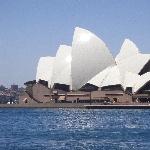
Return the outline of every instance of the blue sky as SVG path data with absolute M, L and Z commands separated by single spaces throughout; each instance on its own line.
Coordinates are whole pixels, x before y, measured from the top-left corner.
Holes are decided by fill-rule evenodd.
M 14 83 L 21 85 L 26 81 L 35 79 L 37 62 L 40 57 L 49 55 L 54 56 L 60 44 L 67 44 L 71 45 L 74 28 L 78 26 L 89 30 L 104 40 L 114 56 L 117 54 L 124 39 L 129 38 L 134 41 L 143 53 L 150 53 L 150 0 L 0 0 L 0 83 L 9 86 Z

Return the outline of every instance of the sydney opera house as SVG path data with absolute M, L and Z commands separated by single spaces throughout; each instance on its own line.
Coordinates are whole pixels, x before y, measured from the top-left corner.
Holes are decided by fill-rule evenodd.
M 27 82 L 24 84 L 27 86 L 26 91 L 26 96 L 28 95 L 30 97 L 30 101 L 46 103 L 54 100 L 58 102 L 84 103 L 89 102 L 104 102 L 108 100 L 113 103 L 123 103 L 146 102 L 150 102 L 150 54 L 142 54 L 136 45 L 130 39 L 125 39 L 117 56 L 114 58 L 107 46 L 101 39 L 94 34 L 87 30 L 77 27 L 76 27 L 74 32 L 72 44 L 71 46 L 65 45 L 60 45 L 57 52 L 55 57 L 48 56 L 46 57 L 41 57 L 38 63 L 37 68 L 36 80 Z

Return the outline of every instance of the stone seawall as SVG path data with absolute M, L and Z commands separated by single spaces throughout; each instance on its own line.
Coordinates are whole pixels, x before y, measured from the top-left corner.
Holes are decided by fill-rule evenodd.
M 118 104 L 120 105 L 94 105 L 96 104 L 92 105 L 89 105 L 89 103 L 74 103 L 76 104 L 72 103 L 42 103 L 44 104 L 40 103 L 42 104 L 31 104 L 33 105 L 29 104 L 0 104 L 0 108 L 74 108 L 91 109 L 150 109 L 150 105 L 146 104 L 138 104 L 128 105 L 126 104 L 122 105 Z

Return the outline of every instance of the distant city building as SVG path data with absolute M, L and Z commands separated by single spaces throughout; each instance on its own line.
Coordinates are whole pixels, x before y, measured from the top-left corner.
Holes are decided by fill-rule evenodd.
M 16 91 L 18 91 L 18 85 L 13 84 L 12 86 L 11 84 L 11 90 Z
M 11 88 L 6 88 L 5 86 L 1 85 L 0 88 L 0 104 L 12 104 L 20 102 L 19 101 L 19 96 L 24 90 L 24 88 L 18 88 L 18 85 L 13 84 L 12 86 L 11 84 Z

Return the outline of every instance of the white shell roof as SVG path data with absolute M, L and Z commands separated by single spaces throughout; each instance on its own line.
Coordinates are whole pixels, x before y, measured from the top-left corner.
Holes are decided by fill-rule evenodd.
M 102 83 L 101 87 L 103 87 L 113 85 L 122 85 L 122 84 L 119 68 L 117 66 L 113 66 L 108 73 L 108 74 Z
M 70 46 L 64 45 L 60 45 L 60 46 L 57 52 L 54 64 L 54 66 L 52 78 L 52 86 L 55 83 L 65 84 L 68 85 L 72 85 L 71 78 L 71 61 L 72 59 L 71 54 L 72 48 Z
M 148 72 L 140 76 L 140 77 L 139 81 L 138 79 L 134 87 L 134 91 L 135 93 L 148 82 L 150 81 L 150 72 Z
M 55 58 L 53 57 L 48 56 L 46 57 L 41 57 L 38 63 L 37 70 L 36 79 L 37 83 L 40 79 L 43 80 L 48 81 L 49 87 L 50 87 L 51 80 L 53 69 L 53 65 Z
M 123 60 L 130 57 L 138 54 L 139 52 L 139 50 L 135 44 L 136 43 L 134 43 L 130 40 L 129 39 L 125 39 L 122 45 L 119 53 L 116 57 L 115 59 L 117 63 L 118 63 Z
M 146 73 L 142 76 L 138 75 L 140 72 L 150 59 L 150 54 L 143 54 L 139 53 L 139 49 L 137 47 L 133 42 L 128 39 L 125 40 L 123 44 L 119 53 L 116 58 L 116 63 L 104 42 L 95 35 L 87 30 L 76 27 L 74 33 L 72 47 L 65 45 L 60 46 L 57 52 L 56 57 L 41 57 L 38 63 L 37 69 L 36 80 L 38 83 L 39 79 L 43 80 L 48 81 L 49 87 L 56 83 L 70 85 L 71 89 L 76 90 L 80 88 L 87 83 L 89 83 L 99 87 L 102 87 L 112 85 L 116 85 L 121 84 L 126 90 L 126 87 L 133 87 L 133 91 L 136 92 L 147 82 L 150 80 L 150 72 Z
M 136 82 L 137 84 L 137 80 L 138 82 L 141 78 L 141 76 L 137 74 L 130 72 L 126 72 L 125 75 L 123 86 L 125 90 L 127 87 L 133 87 L 134 89 Z
M 112 85 L 118 85 L 118 84 L 122 85 L 121 77 L 120 76 L 120 72 L 117 66 L 116 65 L 114 66 L 115 65 L 108 67 L 99 73 L 90 80 L 87 82 L 98 87 L 102 87 Z
M 119 68 L 122 80 L 122 82 L 125 78 L 125 76 L 126 72 L 130 72 L 136 74 L 140 73 L 140 72 L 148 61 L 150 60 L 150 54 L 141 54 L 139 51 L 139 50 L 135 44 L 136 43 L 134 43 L 130 40 L 129 39 L 125 39 L 125 40 L 118 55 L 116 56 L 116 60 L 115 58 L 118 68 Z
M 73 38 L 72 47 L 72 61 L 71 65 L 72 65 L 71 69 L 72 77 L 72 85 L 75 90 L 80 88 L 85 84 L 93 77 L 101 71 L 108 67 L 109 66 L 115 64 L 115 62 L 112 56 L 104 42 L 95 35 L 87 30 L 76 27 L 75 30 Z
M 134 73 L 128 72 L 127 72 L 125 76 L 124 85 L 124 89 L 126 89 L 126 87 L 132 87 L 133 88 L 133 92 L 135 93 L 149 81 L 150 81 L 150 72 L 148 72 L 140 76 L 140 75 Z
M 113 85 L 118 85 L 118 84 L 122 85 L 125 90 L 127 87 L 131 87 L 133 88 L 133 92 L 135 93 L 143 86 L 149 81 L 150 81 L 150 72 L 148 72 L 140 76 L 140 75 L 130 72 L 126 72 L 125 75 L 124 81 L 122 81 L 120 74 L 119 68 L 116 66 L 111 66 L 105 69 L 94 77 L 89 81 L 87 82 L 89 83 L 96 86 L 101 87 L 103 87 Z
M 148 54 L 140 54 L 139 52 L 139 54 L 132 56 L 123 60 L 117 64 L 118 67 L 120 71 L 122 80 L 124 80 L 125 73 L 127 72 L 131 72 L 136 74 L 140 73 L 140 72 L 148 61 L 150 60 L 150 55 Z
M 99 73 L 90 80 L 86 83 L 88 83 L 94 85 L 98 87 L 101 87 L 104 80 L 106 78 L 110 71 L 112 67 L 111 65 L 110 67 L 108 67 Z

